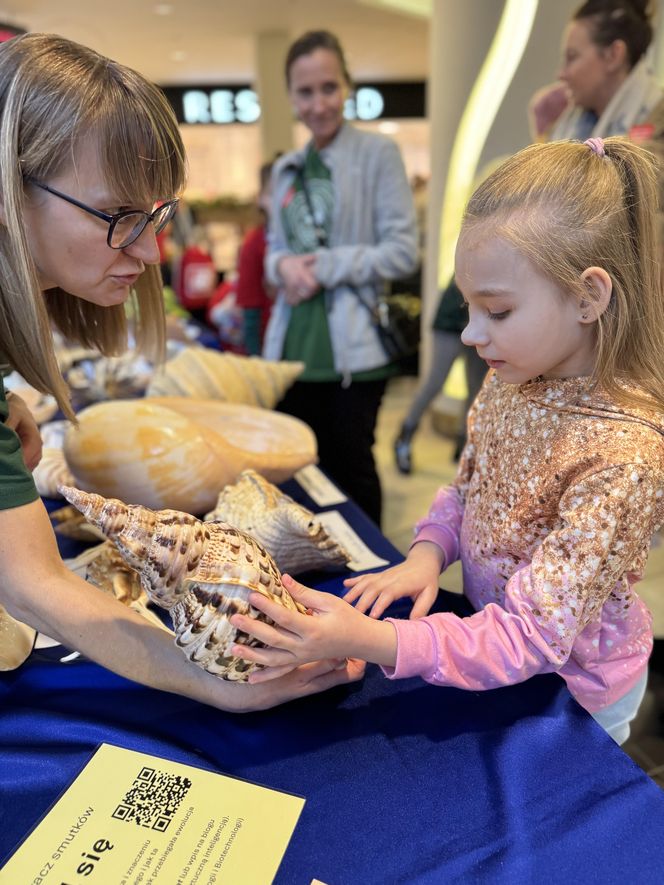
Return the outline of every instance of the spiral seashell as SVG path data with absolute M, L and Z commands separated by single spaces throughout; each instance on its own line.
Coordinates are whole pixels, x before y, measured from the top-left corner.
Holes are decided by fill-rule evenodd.
M 68 466 L 62 448 L 43 448 L 41 460 L 33 472 L 33 477 L 39 496 L 54 498 L 59 496 L 58 486 L 72 484 L 75 480 Z
M 160 371 L 155 374 L 147 390 L 147 396 L 192 397 L 200 399 L 216 399 L 233 403 L 243 403 L 271 409 L 282 399 L 285 393 L 304 369 L 304 363 L 282 361 L 276 362 L 268 361 L 256 356 L 248 357 L 226 352 L 222 353 L 204 348 L 191 347 L 184 350 L 166 363 Z
M 92 406 L 78 413 L 79 425 L 67 431 L 64 448 L 66 460 L 78 486 L 104 495 L 158 509 L 169 508 L 200 514 L 213 508 L 220 489 L 233 482 L 243 469 L 254 468 L 273 482 L 284 482 L 303 466 L 316 461 L 316 440 L 310 428 L 298 419 L 269 410 L 217 401 L 201 401 L 185 398 L 148 399 L 113 401 Z
M 281 576 L 274 560 L 260 544 L 248 535 L 222 523 L 204 523 L 189 514 L 171 510 L 157 511 L 88 493 L 75 488 L 62 487 L 60 492 L 114 543 L 127 564 L 137 571 L 149 599 L 169 611 L 172 617 L 176 641 L 188 659 L 210 672 L 232 681 L 246 681 L 250 672 L 260 666 L 230 655 L 230 648 L 234 642 L 254 646 L 262 644 L 231 625 L 228 618 L 238 611 L 269 622 L 265 616 L 249 605 L 248 596 L 253 589 L 290 609 L 304 611 L 291 597 L 281 583 Z
M 274 558 L 281 571 L 296 574 L 307 570 L 328 568 L 332 566 L 343 567 L 351 560 L 350 554 L 333 539 L 312 512 L 295 501 L 253 470 L 245 470 L 240 475 L 236 483 L 225 487 L 219 495 L 215 509 L 204 517 L 206 521 L 228 523 L 248 533 L 262 544 Z

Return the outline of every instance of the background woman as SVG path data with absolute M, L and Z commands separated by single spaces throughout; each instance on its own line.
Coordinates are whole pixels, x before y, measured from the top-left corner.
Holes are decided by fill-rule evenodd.
M 0 350 L 5 360 L 39 391 L 52 394 L 67 417 L 74 419 L 66 385 L 53 354 L 52 323 L 69 339 L 111 354 L 126 347 L 127 333 L 124 304 L 132 296 L 136 301 L 136 338 L 141 347 L 157 357 L 164 345 L 164 312 L 156 235 L 171 219 L 184 181 L 184 153 L 177 122 L 161 91 L 133 71 L 59 36 L 28 34 L 0 45 Z M 34 441 L 38 431 L 20 402 L 7 403 L 0 383 L 0 616 L 8 626 L 10 616 L 128 678 L 229 710 L 256 709 L 348 680 L 347 670 L 334 670 L 335 664 L 321 663 L 280 685 L 275 692 L 257 694 L 252 687 L 229 684 L 191 664 L 168 635 L 104 593 L 97 592 L 66 568 L 59 556 L 49 519 L 21 453 L 21 442 L 31 467 L 39 460 Z
M 543 140 L 578 139 L 628 134 L 632 127 L 643 122 L 662 96 L 662 90 L 648 69 L 646 52 L 653 38 L 647 0 L 588 0 L 575 11 L 563 34 L 563 58 L 559 75 L 560 83 L 539 92 L 533 97 L 530 107 L 531 125 L 535 138 Z
M 372 305 L 383 283 L 410 275 L 417 266 L 417 235 L 412 195 L 396 143 L 378 134 L 363 132 L 344 122 L 343 109 L 352 84 L 340 43 L 329 31 L 308 32 L 293 43 L 286 58 L 286 82 L 295 112 L 312 134 L 304 150 L 289 153 L 277 161 L 272 178 L 273 192 L 266 271 L 269 282 L 280 287 L 267 331 L 264 355 L 270 359 L 303 360 L 306 369 L 278 407 L 308 422 L 317 436 L 320 465 L 376 522 L 380 523 L 381 491 L 372 451 L 377 414 L 387 379 L 397 371 L 385 355 L 368 310 L 360 298 Z

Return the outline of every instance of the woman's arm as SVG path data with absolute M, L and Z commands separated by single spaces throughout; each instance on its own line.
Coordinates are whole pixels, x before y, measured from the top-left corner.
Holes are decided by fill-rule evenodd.
M 316 250 L 315 272 L 318 282 L 329 290 L 345 283 L 355 286 L 406 277 L 415 271 L 419 262 L 416 218 L 412 194 L 398 147 L 389 138 L 380 142 L 376 148 L 380 153 L 373 191 L 370 196 L 375 230 L 375 244 L 349 244 Z
M 170 636 L 109 596 L 96 591 L 66 568 L 60 557 L 48 517 L 40 500 L 20 507 L 0 511 L 0 601 L 13 617 L 32 626 L 120 675 L 151 687 L 180 694 L 225 710 L 238 712 L 265 708 L 361 677 L 361 668 L 354 663 L 342 669 L 335 669 L 340 662 L 318 662 L 308 669 L 302 668 L 287 675 L 276 687 L 239 685 L 223 681 L 189 662 Z

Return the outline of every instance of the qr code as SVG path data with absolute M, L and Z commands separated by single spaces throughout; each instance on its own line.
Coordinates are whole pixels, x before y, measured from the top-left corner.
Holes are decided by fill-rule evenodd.
M 159 771 L 149 767 L 143 767 L 122 801 L 113 812 L 111 817 L 161 832 L 165 832 L 192 784 L 188 778 Z

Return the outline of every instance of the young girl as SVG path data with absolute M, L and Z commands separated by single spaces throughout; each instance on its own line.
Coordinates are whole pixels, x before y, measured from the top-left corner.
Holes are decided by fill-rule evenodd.
M 406 561 L 382 573 L 350 578 L 346 602 L 287 582 L 289 589 L 315 616 L 286 613 L 256 597 L 250 601 L 279 623 L 277 629 L 236 617 L 235 622 L 271 647 L 241 651 L 245 657 L 268 665 L 255 681 L 285 672 L 289 666 L 323 656 L 353 655 L 381 665 L 389 678 L 419 676 L 436 684 L 479 690 L 520 682 L 538 673 L 559 672 L 578 701 L 598 719 L 618 742 L 624 741 L 643 694 L 652 639 L 651 617 L 633 589 L 644 569 L 651 536 L 664 520 L 664 316 L 652 206 L 656 205 L 653 157 L 625 140 L 614 138 L 531 146 L 506 162 L 475 192 L 467 209 L 457 251 L 456 279 L 469 305 L 469 323 L 462 335 L 492 369 L 469 415 L 469 434 L 455 483 L 439 491 L 427 517 L 419 523 Z M 478 611 L 466 619 L 444 612 L 425 617 L 438 593 L 438 574 L 460 556 L 463 566 L 465 593 Z M 415 599 L 411 620 L 376 620 L 390 602 L 405 595 Z
M 73 419 L 67 388 L 54 357 L 51 323 L 72 339 L 110 354 L 126 346 L 125 302 L 134 294 L 137 302 L 137 341 L 154 356 L 160 354 L 164 340 L 164 315 L 156 235 L 171 219 L 184 181 L 185 160 L 176 120 L 161 91 L 133 71 L 59 36 L 30 34 L 3 43 L 0 53 L 0 353 L 33 387 L 53 395 L 64 413 Z M 190 664 L 168 635 L 105 594 L 94 591 L 60 561 L 51 525 L 25 463 L 33 468 L 39 459 L 38 431 L 18 397 L 6 399 L 0 386 L 0 633 L 18 629 L 11 618 L 43 632 L 126 677 L 226 709 L 239 710 L 264 707 L 358 677 L 358 668 L 336 669 L 338 662 L 322 662 L 298 671 L 271 691 L 228 684 Z

